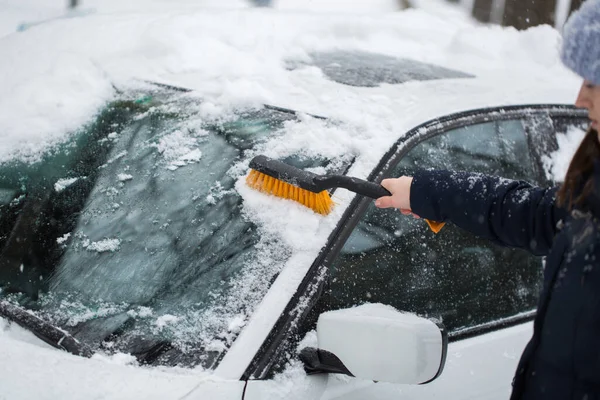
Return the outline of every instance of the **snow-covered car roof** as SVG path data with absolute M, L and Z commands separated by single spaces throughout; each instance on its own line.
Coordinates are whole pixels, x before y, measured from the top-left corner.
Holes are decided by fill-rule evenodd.
M 546 25 L 521 32 L 508 28 L 482 26 L 467 20 L 452 20 L 418 9 L 397 13 L 335 15 L 262 9 L 198 9 L 188 6 L 181 9 L 153 11 L 103 12 L 41 24 L 0 39 L 0 50 L 5 61 L 0 65 L 0 88 L 11 95 L 0 97 L 0 131 L 5 139 L 0 151 L 0 163 L 39 161 L 48 151 L 69 141 L 109 103 L 128 91 L 148 88 L 148 80 L 192 89 L 186 96 L 200 99 L 192 124 L 234 119 L 241 110 L 260 110 L 265 103 L 297 111 L 299 119 L 285 122 L 282 128 L 247 152 L 227 173 L 236 178 L 235 189 L 243 200 L 242 215 L 258 227 L 262 239 L 275 241 L 281 247 L 265 249 L 264 260 L 281 263 L 269 290 L 242 319 L 231 319 L 229 328 L 240 333 L 214 373 L 220 377 L 238 379 L 270 330 L 291 296 L 354 196 L 345 190 L 335 191 L 336 208 L 325 218 L 299 205 L 258 193 L 245 186 L 244 177 L 250 157 L 259 153 L 279 159 L 297 155 L 312 159 L 353 160 L 347 174 L 365 179 L 389 148 L 410 129 L 439 116 L 476 108 L 522 104 L 572 103 L 580 80 L 561 65 L 557 53 L 559 33 Z M 336 62 L 322 63 L 319 54 L 341 54 L 410 61 L 456 74 L 423 80 L 386 80 L 365 85 L 353 85 L 335 78 Z M 176 167 L 180 157 L 193 157 L 198 131 L 181 129 L 170 141 L 156 144 L 167 162 Z M 122 182 L 132 180 L 123 169 Z M 87 243 L 108 246 L 117 242 Z M 10 346 L 12 338 L 5 337 L 4 345 Z M 174 322 L 164 318 L 156 323 Z
M 570 102 L 576 92 L 577 78 L 563 67 L 557 56 L 559 33 L 546 25 L 522 32 L 494 26 L 480 26 L 470 21 L 450 19 L 417 9 L 394 13 L 332 15 L 307 12 L 277 12 L 266 9 L 198 9 L 188 6 L 171 10 L 100 13 L 51 21 L 5 36 L 0 43 L 7 62 L 2 65 L 1 86 L 11 95 L 2 97 L 0 129 L 8 137 L 0 155 L 0 161 L 19 148 L 22 153 L 35 152 L 42 143 L 56 142 L 89 120 L 115 93 L 115 87 L 134 78 L 171 83 L 198 90 L 208 101 L 205 112 L 214 114 L 239 106 L 272 104 L 349 121 L 389 136 L 389 131 L 398 134 L 433 117 L 470 108 L 508 104 Z M 289 70 L 289 61 L 308 61 L 310 53 L 332 50 L 356 50 L 423 62 L 473 75 L 475 79 L 438 82 L 409 82 L 401 86 L 384 84 L 379 88 L 352 88 L 332 82 L 319 68 L 311 67 Z

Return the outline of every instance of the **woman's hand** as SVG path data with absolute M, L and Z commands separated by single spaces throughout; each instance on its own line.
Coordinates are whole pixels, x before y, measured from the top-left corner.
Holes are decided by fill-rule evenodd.
M 412 215 L 419 219 L 419 217 L 412 213 L 410 203 L 410 190 L 413 178 L 406 176 L 392 179 L 384 179 L 381 183 L 382 186 L 391 192 L 392 196 L 386 196 L 378 198 L 375 202 L 375 206 L 379 208 L 396 208 L 406 215 Z

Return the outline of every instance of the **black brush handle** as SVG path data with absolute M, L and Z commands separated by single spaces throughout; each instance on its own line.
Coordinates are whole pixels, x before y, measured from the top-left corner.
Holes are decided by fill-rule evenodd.
M 263 155 L 260 155 L 253 158 L 249 163 L 249 167 L 259 172 L 274 178 L 309 191 L 317 193 L 326 189 L 321 189 L 316 186 L 314 181 L 319 175 L 306 171 L 300 169 L 278 160 L 269 158 Z
M 319 175 L 306 171 L 302 170 L 278 160 L 272 159 L 262 155 L 254 157 L 251 161 L 249 165 L 252 169 L 285 182 L 316 193 L 338 187 L 344 188 L 361 195 L 376 199 L 383 196 L 389 196 L 392 194 L 379 184 L 352 177 L 340 175 Z
M 392 196 L 389 191 L 379 184 L 353 177 L 337 175 L 325 176 L 315 178 L 315 183 L 322 186 L 325 189 L 335 187 L 339 187 L 347 189 L 355 193 L 374 199 L 385 196 Z

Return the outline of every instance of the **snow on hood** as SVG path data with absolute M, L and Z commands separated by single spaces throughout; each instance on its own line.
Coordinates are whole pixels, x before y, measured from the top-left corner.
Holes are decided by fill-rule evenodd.
M 135 398 L 154 399 L 180 399 L 202 383 L 208 398 L 215 398 L 219 395 L 225 395 L 227 391 L 233 392 L 237 390 L 235 383 L 230 383 L 228 387 L 223 388 L 222 382 L 200 370 L 170 369 L 134 367 L 131 363 L 132 356 L 120 354 L 109 356 L 96 355 L 90 360 L 51 348 L 28 332 L 0 318 L 0 356 L 3 360 L 0 366 L 0 374 L 2 381 L 1 398 L 20 399 L 79 399 L 84 398 L 107 399 L 131 399 Z

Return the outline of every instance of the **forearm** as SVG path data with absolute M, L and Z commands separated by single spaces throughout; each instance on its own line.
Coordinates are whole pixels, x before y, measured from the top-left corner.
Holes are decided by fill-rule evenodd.
M 556 207 L 554 197 L 555 189 L 539 189 L 521 181 L 514 181 L 472 173 L 441 171 L 419 171 L 413 178 L 410 190 L 410 204 L 412 212 L 422 217 L 437 221 L 450 221 L 456 225 L 476 235 L 506 246 L 524 248 L 537 255 L 546 255 L 552 245 L 557 221 L 564 216 L 564 210 Z

